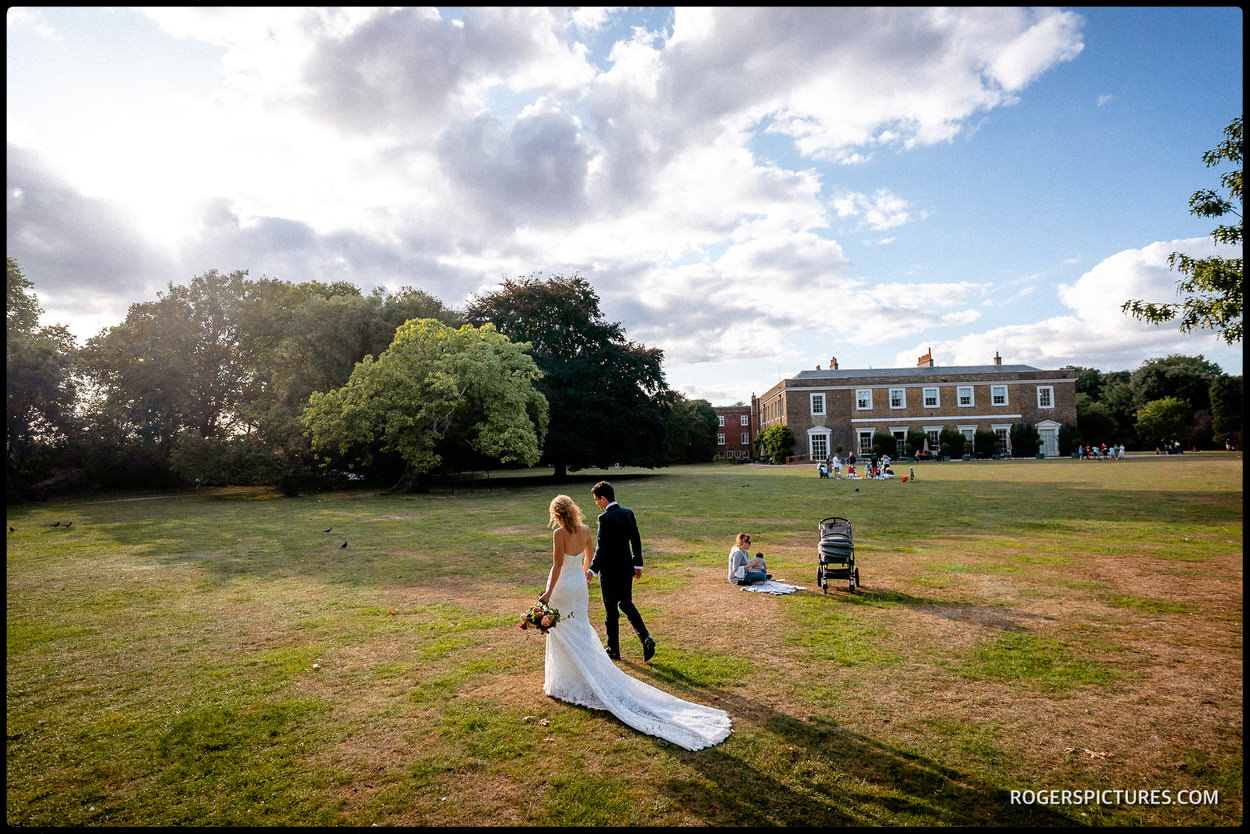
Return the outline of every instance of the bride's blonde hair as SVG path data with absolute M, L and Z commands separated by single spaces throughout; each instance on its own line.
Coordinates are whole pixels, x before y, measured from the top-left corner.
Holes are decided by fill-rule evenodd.
M 562 494 L 557 496 L 551 501 L 549 509 L 551 528 L 562 527 L 570 533 L 576 532 L 584 520 L 580 509 L 570 497 Z

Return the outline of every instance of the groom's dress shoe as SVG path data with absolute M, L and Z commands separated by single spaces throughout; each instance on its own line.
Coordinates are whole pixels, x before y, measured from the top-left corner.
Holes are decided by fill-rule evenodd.
M 652 638 L 648 637 L 643 640 L 643 645 L 644 661 L 649 661 L 654 655 L 656 646 L 655 642 Z
M 614 653 L 610 650 L 606 650 L 608 657 L 613 660 L 619 660 L 620 656 L 619 652 Z

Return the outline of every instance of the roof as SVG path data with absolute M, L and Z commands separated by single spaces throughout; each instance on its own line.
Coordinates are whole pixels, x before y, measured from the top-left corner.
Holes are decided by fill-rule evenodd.
M 968 366 L 930 366 L 903 368 L 826 370 L 803 370 L 792 378 L 798 380 L 845 380 L 874 377 L 921 378 L 970 374 L 982 375 L 1032 373 L 1041 372 L 1041 369 L 1025 365 L 999 365 L 991 364 Z

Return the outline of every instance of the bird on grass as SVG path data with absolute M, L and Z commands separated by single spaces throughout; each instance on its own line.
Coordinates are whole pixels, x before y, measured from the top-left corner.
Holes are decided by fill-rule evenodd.
M 58 527 L 62 524 L 61 523 L 60 521 L 56 521 L 49 526 L 54 527 Z
M 332 525 L 331 527 L 327 528 L 322 532 L 327 533 L 328 533 L 332 531 L 333 527 Z
M 71 520 L 70 522 L 66 522 L 63 526 L 67 528 L 72 526 L 73 522 Z
M 344 549 L 348 547 L 348 543 L 346 540 L 340 545 L 340 549 Z

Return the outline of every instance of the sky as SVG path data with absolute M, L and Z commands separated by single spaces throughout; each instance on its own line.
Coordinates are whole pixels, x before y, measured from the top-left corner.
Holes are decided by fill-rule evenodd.
M 911 367 L 930 349 L 937 366 L 1004 364 L 1132 370 L 1151 358 L 1201 355 L 1231 374 L 1242 374 L 1242 345 L 1133 319 L 1119 309 L 1125 300 L 1177 301 L 1170 253 L 1234 255 L 1210 241 L 1217 220 L 1188 213 L 1193 192 L 1220 188 L 1222 172 L 1202 162 L 1243 108 L 1243 18 L 1241 8 L 691 8 L 17 8 L 7 11 L 7 251 L 33 284 L 47 324 L 65 324 L 81 343 L 124 320 L 128 308 L 212 269 L 291 281 L 349 281 L 362 289 L 416 287 L 457 308 L 515 278 L 581 275 L 595 288 L 604 318 L 622 325 L 630 341 L 663 351 L 667 383 L 690 398 L 731 406 L 835 357 L 841 369 Z

